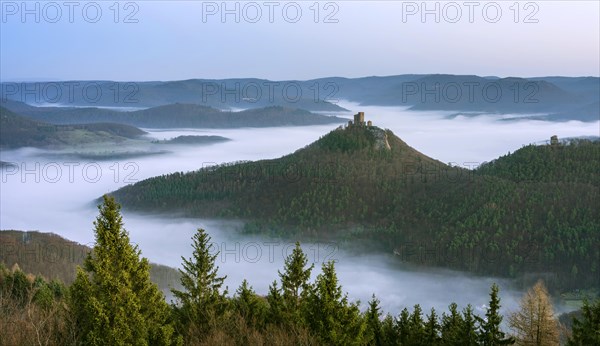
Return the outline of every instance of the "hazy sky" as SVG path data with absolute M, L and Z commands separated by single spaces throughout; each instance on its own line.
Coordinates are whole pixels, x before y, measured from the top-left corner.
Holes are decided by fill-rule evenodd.
M 281 2 L 277 1 L 227 2 L 227 13 L 221 2 L 179 1 L 144 1 L 120 2 L 116 7 L 113 1 L 77 2 L 6 1 L 1 0 L 0 69 L 2 80 L 45 79 L 173 80 L 195 78 L 257 77 L 272 79 L 307 79 L 329 76 L 350 77 L 412 73 L 444 73 L 506 76 L 583 75 L 599 76 L 600 72 L 600 6 L 598 1 L 555 1 L 519 2 L 516 7 L 514 1 L 428 2 L 424 9 L 419 1 L 340 1 L 316 3 L 312 1 Z

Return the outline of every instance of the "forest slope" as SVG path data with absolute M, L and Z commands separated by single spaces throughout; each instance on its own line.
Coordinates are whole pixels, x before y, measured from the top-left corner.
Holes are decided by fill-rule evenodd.
M 71 241 L 55 234 L 32 231 L 0 230 L 0 242 L 2 246 L 0 250 L 0 260 L 7 268 L 11 268 L 16 264 L 23 272 L 35 275 L 40 275 L 48 280 L 58 280 L 69 285 L 75 280 L 77 266 L 82 266 L 85 258 L 92 249 L 88 246 Z M 176 269 L 163 265 L 151 263 L 150 273 L 152 281 L 157 284 L 162 291 L 169 292 L 169 287 L 179 287 L 180 274 Z
M 176 173 L 144 180 L 116 191 L 115 196 L 127 209 L 169 213 L 176 215 L 240 218 L 247 220 L 247 231 L 268 231 L 283 235 L 296 233 L 337 239 L 374 241 L 386 251 L 393 251 L 406 261 L 428 265 L 437 265 L 493 275 L 515 276 L 525 273 L 551 273 L 556 284 L 575 287 L 596 284 L 600 279 L 600 211 L 600 186 L 597 174 L 600 169 L 600 143 L 585 141 L 555 146 L 528 146 L 473 171 L 449 166 L 419 153 L 389 131 L 373 127 L 349 127 L 335 130 L 308 146 L 280 159 L 232 163 L 188 173 Z
M 72 146 L 88 144 L 107 143 L 117 143 L 125 141 L 129 139 L 135 139 L 147 133 L 139 129 L 128 125 L 106 123 L 63 125 L 55 125 L 35 120 L 22 116 L 0 106 L 0 146 L 5 147 L 12 148 L 28 146 L 31 147 L 55 147 Z

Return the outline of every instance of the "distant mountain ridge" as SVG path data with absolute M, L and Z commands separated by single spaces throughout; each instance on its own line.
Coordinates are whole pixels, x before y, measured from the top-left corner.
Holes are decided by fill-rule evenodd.
M 310 88 L 300 81 L 271 81 L 264 79 L 246 78 L 216 80 L 212 79 L 195 79 L 161 82 L 157 81 L 147 82 L 86 81 L 34 82 L 13 83 L 9 82 L 0 83 L 3 91 L 2 100 L 8 99 L 36 104 L 52 103 L 73 106 L 96 107 L 140 107 L 147 108 L 177 103 L 201 105 L 221 110 L 259 108 L 274 106 L 305 109 L 311 111 L 319 111 L 342 112 L 347 110 L 327 100 L 336 90 L 326 85 L 314 85 Z M 21 97 L 20 90 L 36 90 L 37 94 L 28 93 L 29 97 Z
M 136 111 L 121 111 L 97 108 L 35 107 L 20 102 L 7 100 L 3 105 L 9 109 L 37 120 L 58 124 L 91 123 L 106 122 L 124 124 L 138 127 L 151 128 L 226 128 L 251 127 L 299 126 L 342 123 L 347 119 L 312 113 L 306 110 L 276 106 L 234 112 L 221 110 L 196 104 L 169 104 Z
M 21 90 L 65 89 L 58 103 L 76 106 L 153 107 L 177 103 L 202 105 L 219 109 L 245 109 L 275 106 L 305 109 L 311 111 L 342 112 L 346 110 L 335 103 L 343 99 L 356 102 L 362 105 L 403 106 L 416 110 L 443 110 L 473 112 L 514 113 L 549 113 L 548 120 L 569 120 L 596 121 L 600 119 L 600 77 L 559 77 L 555 76 L 526 78 L 514 77 L 483 77 L 471 75 L 425 74 L 409 74 L 392 76 L 351 78 L 330 77 L 301 81 L 292 80 L 276 81 L 253 78 L 225 79 L 196 79 L 161 82 L 134 82 L 84 81 L 25 83 L 1 83 L 5 91 L 2 99 L 31 102 L 35 100 L 23 98 Z M 90 85 L 101 95 L 96 101 L 84 96 Z M 48 102 L 40 91 L 36 99 Z M 69 101 L 66 95 L 73 95 Z
M 550 77 L 526 78 L 510 77 L 506 78 L 490 77 L 481 77 L 473 75 L 455 75 L 433 74 L 431 75 L 407 75 L 384 77 L 369 77 L 353 79 L 335 78 L 331 79 L 340 85 L 340 97 L 365 105 L 405 106 L 412 110 L 430 110 L 497 113 L 501 114 L 514 113 L 546 113 L 545 119 L 561 121 L 567 120 L 600 121 L 600 109 L 598 105 L 600 98 L 600 77 Z M 329 79 L 322 79 L 320 83 L 326 83 Z

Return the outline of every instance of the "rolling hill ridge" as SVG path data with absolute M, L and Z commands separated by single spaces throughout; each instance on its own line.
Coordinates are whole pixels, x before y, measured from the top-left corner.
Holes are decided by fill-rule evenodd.
M 176 173 L 149 179 L 119 189 L 113 194 L 127 209 L 189 216 L 235 218 L 246 220 L 246 231 L 275 233 L 282 236 L 299 235 L 351 241 L 374 242 L 381 250 L 398 253 L 403 261 L 513 277 L 526 273 L 553 273 L 554 284 L 564 287 L 576 284 L 596 284 L 600 279 L 600 212 L 594 207 L 600 204 L 600 186 L 597 176 L 600 166 L 600 142 L 579 141 L 564 145 L 528 146 L 474 170 L 449 166 L 414 150 L 390 131 L 373 126 L 349 126 L 338 128 L 311 144 L 279 159 L 226 164 L 187 173 Z
M 273 81 L 251 78 L 211 80 L 199 79 L 159 82 L 73 81 L 69 82 L 11 83 L 0 83 L 6 90 L 16 90 L 4 96 L 9 100 L 34 102 L 18 90 L 44 90 L 50 85 L 50 89 L 63 87 L 69 83 L 74 86 L 74 100 L 60 100 L 62 104 L 80 107 L 120 107 L 129 106 L 145 108 L 177 104 L 193 104 L 221 110 L 242 109 L 259 109 L 273 106 L 339 113 L 347 110 L 336 104 L 341 100 L 346 100 L 364 105 L 393 106 L 408 107 L 413 110 L 425 110 L 511 114 L 536 114 L 538 118 L 554 121 L 578 120 L 583 121 L 600 121 L 600 77 L 559 77 L 553 76 L 528 78 L 438 74 L 374 76 L 356 78 L 328 77 L 303 81 Z M 100 99 L 91 102 L 82 96 L 87 84 L 102 90 Z M 125 88 L 122 98 L 115 98 L 115 88 Z M 98 108 L 95 114 L 111 110 Z M 19 113 L 19 109 L 10 109 Z
M 131 139 L 136 139 L 147 133 L 132 126 L 120 124 L 104 123 L 63 125 L 56 125 L 47 123 L 22 116 L 0 106 L 0 146 L 10 148 L 29 146 L 30 147 L 59 147 L 88 144 L 107 143 L 119 143 Z
M 2 105 L 8 109 L 36 120 L 56 124 L 116 123 L 145 128 L 226 128 L 251 127 L 298 126 L 342 123 L 347 119 L 312 113 L 302 109 L 273 106 L 233 112 L 196 104 L 167 104 L 145 109 L 130 111 L 122 111 L 93 107 L 36 107 L 20 102 L 8 100 Z

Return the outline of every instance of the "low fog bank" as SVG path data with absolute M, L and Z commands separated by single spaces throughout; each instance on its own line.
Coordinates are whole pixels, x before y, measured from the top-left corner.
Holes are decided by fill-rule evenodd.
M 321 264 L 334 259 L 339 281 L 351 301 L 360 300 L 363 310 L 374 293 L 380 300 L 384 311 L 397 314 L 405 307 L 411 309 L 417 303 L 426 311 L 435 308 L 438 312 L 445 311 L 451 302 L 455 302 L 461 307 L 471 304 L 482 315 L 489 300 L 490 285 L 495 282 L 500 285 L 503 311 L 516 310 L 522 292 L 513 288 L 512 282 L 506 279 L 477 277 L 451 270 L 416 268 L 403 264 L 391 254 L 357 254 L 334 242 L 306 243 L 301 245 L 314 269 L 311 276 L 312 281 L 321 271 Z M 275 280 L 279 280 L 278 271 L 283 271 L 284 259 L 293 251 L 294 241 L 260 236 L 248 236 L 240 235 L 241 222 L 191 219 L 165 219 L 124 212 L 124 218 L 132 240 L 144 250 L 144 255 L 153 260 L 160 259 L 160 263 L 175 267 L 181 267 L 181 256 L 188 258 L 192 255 L 191 239 L 197 228 L 205 228 L 211 237 L 214 253 L 219 252 L 216 261 L 221 275 L 227 275 L 225 282 L 232 296 L 245 278 L 259 294 L 266 295 L 270 284 Z
M 68 108 L 90 108 L 89 104 L 85 105 L 75 105 L 71 103 L 60 103 L 44 102 L 46 103 L 40 102 L 27 102 L 28 106 L 39 107 L 45 107 Z M 97 105 L 92 108 L 112 110 L 124 112 L 128 112 L 146 109 L 150 107 L 136 107 L 132 106 L 128 107 L 122 106 L 101 106 Z
M 123 186 L 151 177 L 175 172 L 196 170 L 205 166 L 241 160 L 251 160 L 275 158 L 285 155 L 315 140 L 336 126 L 329 125 L 270 129 L 188 130 L 151 131 L 149 137 L 160 140 L 185 135 L 220 135 L 233 140 L 210 145 L 179 145 L 170 147 L 167 154 L 124 159 L 96 161 L 57 156 L 55 152 L 41 149 L 27 148 L 0 151 L 0 161 L 10 163 L 15 166 L 4 166 L 0 172 L 0 229 L 38 230 L 55 232 L 82 243 L 90 241 L 91 231 L 89 226 L 95 215 L 94 200 Z M 80 223 L 73 218 L 82 218 Z
M 312 282 L 321 271 L 321 265 L 330 260 L 335 261 L 338 279 L 350 301 L 361 301 L 361 309 L 365 309 L 374 293 L 380 301 L 384 312 L 396 315 L 405 307 L 411 310 L 415 304 L 420 304 L 425 313 L 434 307 L 438 313 L 447 311 L 449 303 L 456 302 L 461 309 L 470 304 L 478 314 L 484 315 L 489 299 L 490 286 L 495 282 L 500 286 L 501 312 L 505 314 L 517 310 L 519 302 L 524 292 L 510 279 L 478 276 L 463 272 L 438 268 L 423 268 L 401 262 L 398 257 L 391 254 L 357 253 L 356 247 L 348 248 L 336 242 L 302 242 L 301 246 L 314 268 L 311 275 Z M 227 275 L 225 282 L 232 296 L 245 278 L 258 294 L 267 295 L 270 284 L 275 280 L 279 280 L 278 271 L 283 271 L 285 258 L 291 253 L 295 245 L 294 240 L 240 234 L 243 222 L 184 218 L 166 219 L 150 215 L 143 215 L 124 211 L 124 219 L 132 241 L 143 249 L 143 255 L 156 262 L 181 269 L 181 257 L 189 258 L 192 254 L 191 238 L 199 227 L 205 229 L 211 237 L 213 253 L 219 252 L 216 261 L 221 276 Z M 574 311 L 574 307 L 565 305 L 556 299 L 555 313 Z
M 473 163 L 487 162 L 532 143 L 548 140 L 553 134 L 559 137 L 600 136 L 600 121 L 594 122 L 569 121 L 565 122 L 557 122 L 529 119 L 505 120 L 511 118 L 519 118 L 533 115 L 513 114 L 486 114 L 476 115 L 464 113 L 432 111 L 409 111 L 401 107 L 363 106 L 352 102 L 342 101 L 337 105 L 356 112 L 365 111 L 365 120 L 372 120 L 373 124 L 382 128 L 388 128 L 409 145 L 426 155 L 446 163 L 450 162 L 467 167 L 474 167 Z M 336 114 L 342 117 L 351 118 L 348 113 Z
M 276 158 L 290 153 L 314 141 L 336 127 L 332 125 L 270 128 L 248 128 L 217 130 L 188 130 L 148 131 L 151 138 L 163 140 L 182 135 L 215 135 L 231 138 L 231 141 L 205 146 L 175 146 L 168 154 L 120 160 L 96 162 L 88 160 L 60 159 L 44 150 L 27 148 L 0 152 L 0 161 L 11 162 L 17 166 L 2 166 L 0 186 L 0 229 L 35 230 L 55 233 L 83 244 L 93 244 L 93 221 L 98 213 L 94 201 L 100 196 L 128 184 L 153 176 L 180 171 L 188 171 L 215 164 L 234 161 Z M 501 121 L 499 116 L 458 116 L 450 119 L 449 114 L 437 112 L 410 112 L 397 107 L 372 107 L 343 102 L 339 106 L 355 111 L 364 111 L 366 118 L 378 126 L 390 129 L 411 146 L 433 158 L 462 165 L 488 161 L 528 144 L 548 139 L 552 135 L 566 137 L 598 135 L 599 123 L 566 122 L 558 123 L 531 120 Z M 352 300 L 361 299 L 363 308 L 374 292 L 386 310 L 397 314 L 401 308 L 419 303 L 426 309 L 433 307 L 444 312 L 448 304 L 454 301 L 462 307 L 469 303 L 479 307 L 487 303 L 490 284 L 496 280 L 500 285 L 504 309 L 514 309 L 521 293 L 512 289 L 509 281 L 469 276 L 463 273 L 438 270 L 415 270 L 401 265 L 390 255 L 355 255 L 332 244 L 304 244 L 305 251 L 316 265 L 313 277 L 320 272 L 320 264 L 327 259 L 336 259 L 341 284 Z M 239 222 L 165 218 L 157 215 L 145 216 L 124 211 L 124 221 L 132 239 L 152 262 L 174 266 L 180 266 L 182 256 L 191 255 L 190 239 L 198 227 L 206 228 L 225 255 L 218 263 L 222 274 L 228 275 L 227 284 L 232 294 L 245 277 L 258 292 L 264 294 L 283 266 L 283 251 L 294 245 L 263 237 L 243 237 L 238 234 Z M 349 117 L 349 112 L 338 115 Z

